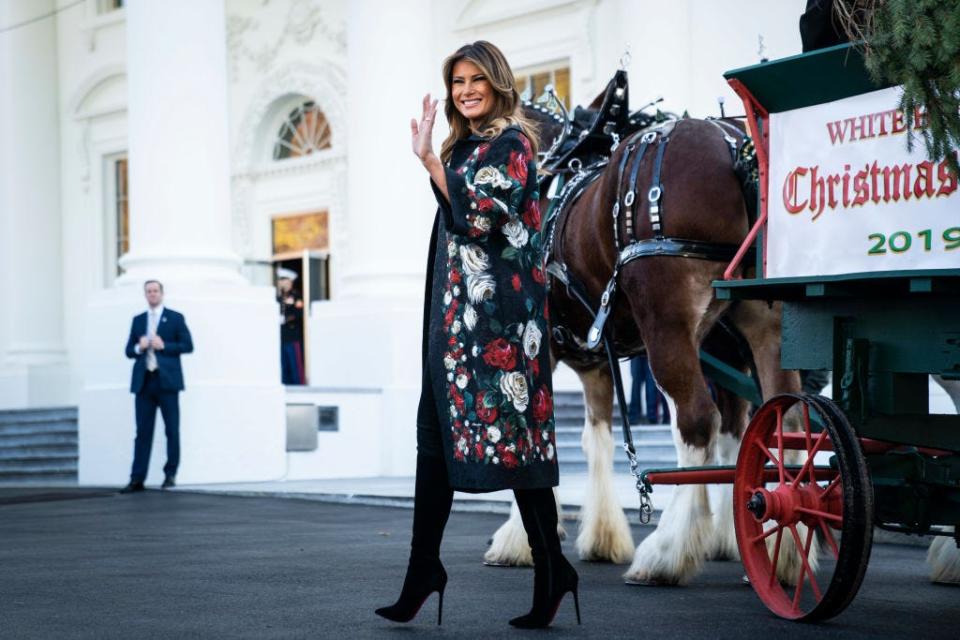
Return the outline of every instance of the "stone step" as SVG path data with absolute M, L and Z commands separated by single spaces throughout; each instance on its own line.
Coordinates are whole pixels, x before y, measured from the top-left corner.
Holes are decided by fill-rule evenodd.
M 76 430 L 71 431 L 57 431 L 30 433 L 0 434 L 0 451 L 6 449 L 23 447 L 57 445 L 60 446 L 72 446 L 75 452 L 78 445 L 78 435 Z
M 77 447 L 57 444 L 51 445 L 35 445 L 18 447 L 0 448 L 0 461 L 20 461 L 33 460 L 58 461 L 77 461 Z
M 20 421 L 11 421 L 0 423 L 0 436 L 7 435 L 15 435 L 48 432 L 76 432 L 77 428 L 77 420 L 74 418 L 47 418 L 45 419 L 35 419 Z
M 0 486 L 8 487 L 13 486 L 19 487 L 26 486 L 36 486 L 40 487 L 55 486 L 77 486 L 77 476 L 76 471 L 56 472 L 14 472 L 0 471 Z
M 658 464 L 667 463 L 666 466 L 673 466 L 676 462 L 676 456 L 674 450 L 650 450 L 640 448 L 637 452 L 637 458 L 643 460 L 654 461 Z M 558 447 L 558 454 L 561 460 L 567 459 L 586 460 L 586 457 L 581 448 L 567 447 Z M 627 461 L 627 457 L 625 452 L 622 447 L 618 445 L 612 452 L 612 459 Z
M 52 408 L 0 411 L 0 485 L 45 484 L 77 484 L 78 450 L 78 411 L 76 407 L 57 407 Z
M 68 458 L 26 459 L 0 460 L 0 480 L 8 473 L 19 474 L 27 473 L 32 474 L 57 474 L 70 473 L 77 474 L 77 457 Z
M 668 442 L 673 443 L 673 437 L 670 431 L 669 427 L 664 428 L 656 427 L 630 427 L 630 433 L 633 433 L 633 442 Z M 557 438 L 567 438 L 572 437 L 579 438 L 583 430 L 583 426 L 575 427 L 563 425 L 559 425 L 553 430 L 557 433 Z M 614 426 L 613 432 L 615 438 L 619 441 L 623 436 L 619 426 Z
M 0 426 L 9 424 L 30 423 L 41 423 L 51 421 L 73 420 L 75 423 L 78 419 L 78 411 L 76 407 L 57 407 L 55 408 L 12 410 L 0 411 Z

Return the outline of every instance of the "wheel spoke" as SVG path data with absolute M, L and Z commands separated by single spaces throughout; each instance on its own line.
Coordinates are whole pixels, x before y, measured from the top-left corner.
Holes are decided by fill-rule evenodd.
M 778 473 L 780 474 L 781 484 L 786 484 L 783 480 L 784 476 L 785 476 L 787 480 L 792 482 L 794 478 L 778 458 L 772 453 L 768 447 L 758 440 L 754 440 L 754 443 L 764 454 L 778 469 Z
M 841 515 L 831 513 L 825 511 L 796 506 L 796 511 L 812 515 L 838 523 L 842 523 L 843 519 Z
M 783 437 L 783 412 L 779 405 L 776 408 L 777 426 L 776 424 L 777 444 L 779 459 L 777 463 L 779 475 L 779 482 L 781 486 L 785 484 L 785 472 L 783 460 L 784 456 Z
M 751 543 L 756 543 L 765 539 L 774 534 L 782 531 L 783 525 L 779 525 L 766 530 L 765 532 L 751 539 Z
M 771 589 L 776 581 L 778 563 L 783 533 L 783 526 L 779 524 L 776 528 L 777 534 L 774 547 L 772 567 L 768 586 Z
M 810 469 L 812 473 L 814 459 L 822 445 L 828 440 L 826 431 L 822 431 L 819 435 L 811 450 L 808 446 L 808 455 L 807 459 L 796 476 L 793 481 L 793 486 L 798 487 L 800 480 L 808 469 Z
M 805 576 L 809 577 L 810 585 L 817 603 L 821 600 L 822 596 L 814 574 L 808 562 L 808 556 L 812 541 L 812 529 L 808 528 L 808 539 L 806 544 L 802 543 L 798 532 L 795 525 L 790 525 L 789 527 L 801 558 L 802 564 L 800 575 L 796 588 L 794 596 L 793 605 L 794 610 L 799 610 L 799 601 Z
M 804 427 L 804 433 L 806 448 L 808 452 L 811 450 L 812 438 L 812 430 L 810 422 L 809 404 L 806 402 L 802 403 Z M 815 473 L 813 469 L 813 465 L 809 465 L 810 475 L 810 483 L 816 483 Z
M 835 540 L 831 531 L 823 519 L 819 519 L 818 523 L 824 536 L 827 540 L 836 560 L 839 556 L 839 550 Z
M 826 487 L 819 497 L 821 501 L 826 497 L 828 493 L 840 485 L 841 478 L 838 474 Z

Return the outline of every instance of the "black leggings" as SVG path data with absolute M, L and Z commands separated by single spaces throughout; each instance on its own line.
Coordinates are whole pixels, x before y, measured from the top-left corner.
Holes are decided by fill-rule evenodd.
M 417 450 L 419 455 L 443 459 L 443 450 L 440 421 L 437 412 L 435 399 L 428 365 L 424 361 L 421 388 L 421 393 L 416 421 L 417 427 Z

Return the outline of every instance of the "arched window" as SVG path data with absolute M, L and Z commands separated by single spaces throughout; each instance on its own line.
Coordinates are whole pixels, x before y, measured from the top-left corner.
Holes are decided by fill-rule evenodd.
M 331 132 L 326 118 L 318 106 L 312 101 L 306 101 L 290 112 L 279 129 L 274 146 L 273 153 L 274 160 L 305 156 L 320 150 L 331 148 Z

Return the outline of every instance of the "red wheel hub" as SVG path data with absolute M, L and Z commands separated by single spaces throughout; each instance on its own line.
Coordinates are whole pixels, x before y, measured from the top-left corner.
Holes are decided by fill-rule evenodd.
M 828 494 L 815 483 L 796 486 L 791 483 L 782 483 L 772 491 L 762 486 L 752 490 L 752 494 L 745 507 L 759 523 L 774 521 L 783 526 L 789 526 L 801 522 L 810 527 L 818 528 L 825 514 L 831 516 L 827 523 L 834 527 L 838 528 L 838 517 L 842 521 L 842 502 L 838 493 L 832 490 Z

